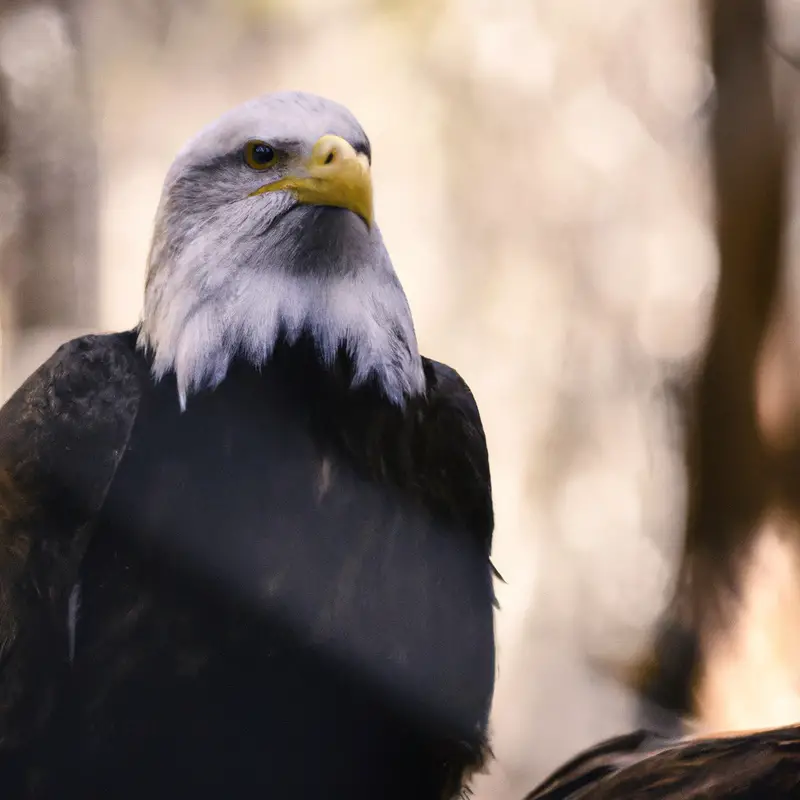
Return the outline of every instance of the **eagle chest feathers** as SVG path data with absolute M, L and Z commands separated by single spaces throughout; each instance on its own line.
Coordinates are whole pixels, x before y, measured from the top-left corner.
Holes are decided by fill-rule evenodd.
M 197 394 L 181 414 L 170 378 L 146 387 L 129 444 L 110 489 L 80 573 L 81 603 L 76 635 L 68 729 L 83 748 L 73 760 L 107 764 L 110 791 L 116 755 L 144 737 L 172 763 L 164 775 L 196 774 L 204 792 L 213 784 L 222 792 L 228 769 L 236 769 L 247 787 L 298 797 L 314 790 L 327 797 L 333 781 L 350 781 L 349 792 L 380 791 L 384 797 L 439 794 L 444 762 L 456 772 L 480 756 L 493 677 L 490 616 L 486 614 L 491 591 L 481 506 L 470 493 L 457 459 L 443 459 L 449 431 L 424 398 L 402 409 L 389 405 L 371 386 L 349 389 L 346 357 L 331 371 L 320 369 L 310 344 L 280 347 L 262 370 L 237 361 L 217 389 Z M 391 786 L 369 783 L 386 772 L 377 767 L 389 755 L 419 766 Z M 302 761 L 326 753 L 335 738 L 334 761 L 309 772 Z

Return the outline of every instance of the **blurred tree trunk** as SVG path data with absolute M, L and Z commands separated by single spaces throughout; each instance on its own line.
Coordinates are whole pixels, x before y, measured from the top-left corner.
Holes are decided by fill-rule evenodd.
M 715 586 L 735 564 L 730 562 L 748 543 L 771 496 L 768 454 L 764 448 L 756 411 L 756 375 L 758 357 L 765 338 L 781 275 L 786 165 L 786 134 L 774 107 L 770 65 L 767 52 L 767 22 L 765 2 L 730 3 L 712 0 L 708 10 L 711 59 L 717 85 L 717 106 L 710 133 L 717 208 L 717 237 L 720 259 L 720 278 L 707 357 L 696 388 L 687 453 L 690 479 L 686 548 L 694 563 L 686 567 L 696 574 L 691 583 L 705 583 L 703 576 L 711 574 Z
M 92 133 L 89 96 L 78 36 L 80 2 L 63 0 L 56 4 L 21 0 L 8 0 L 0 5 L 0 121 L 3 131 L 0 177 L 8 190 L 0 200 L 14 207 L 3 211 L 12 224 L 0 230 L 0 278 L 3 300 L 0 310 L 3 331 L 1 395 L 9 391 L 65 337 L 98 325 L 98 303 L 96 165 Z
M 716 86 L 716 103 L 710 133 L 720 274 L 707 351 L 689 401 L 686 452 L 688 499 L 684 552 L 675 597 L 644 687 L 656 702 L 681 711 L 696 711 L 696 696 L 713 642 L 736 625 L 744 571 L 767 512 L 787 503 L 781 492 L 783 470 L 762 431 L 757 394 L 759 366 L 782 284 L 787 171 L 787 131 L 775 104 L 766 2 L 756 0 L 734 3 L 724 0 L 707 0 L 705 9 L 711 60 Z

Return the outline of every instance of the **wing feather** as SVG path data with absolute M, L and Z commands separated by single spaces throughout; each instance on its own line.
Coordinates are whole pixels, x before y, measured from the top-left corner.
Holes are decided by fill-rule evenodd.
M 54 702 L 58 680 L 69 661 L 69 602 L 83 550 L 130 435 L 140 396 L 140 360 L 136 353 L 133 333 L 85 337 L 65 343 L 25 381 L 0 409 L 0 766 L 41 729 Z

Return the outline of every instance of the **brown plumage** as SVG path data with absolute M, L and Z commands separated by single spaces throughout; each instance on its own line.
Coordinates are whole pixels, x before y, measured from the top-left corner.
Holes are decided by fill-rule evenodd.
M 705 738 L 666 739 L 642 730 L 606 741 L 585 751 L 562 767 L 526 796 L 525 800 L 611 800 L 634 797 L 646 800 L 685 800 L 727 798 L 746 800 L 794 798 L 800 797 L 800 725 L 781 728 Z

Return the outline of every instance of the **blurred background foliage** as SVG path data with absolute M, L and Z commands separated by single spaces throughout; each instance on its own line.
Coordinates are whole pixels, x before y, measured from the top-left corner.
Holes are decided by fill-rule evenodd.
M 458 368 L 478 398 L 490 446 L 497 518 L 494 558 L 507 583 L 498 587 L 499 678 L 493 714 L 495 765 L 475 786 L 478 798 L 513 798 L 580 747 L 638 724 L 636 697 L 595 664 L 633 660 L 646 653 L 678 581 L 688 499 L 682 436 L 687 393 L 704 355 L 720 272 L 709 127 L 719 99 L 701 3 L 696 0 L 148 0 L 0 0 L 0 398 L 4 398 L 63 341 L 86 331 L 128 328 L 137 323 L 151 227 L 163 177 L 176 151 L 193 132 L 231 106 L 262 92 L 295 87 L 329 96 L 352 108 L 372 138 L 378 219 L 411 303 L 423 352 Z M 800 720 L 790 622 L 765 631 L 764 615 L 795 602 L 785 550 L 759 555 L 770 575 L 756 612 L 760 645 L 734 645 L 722 671 L 735 676 L 735 693 L 722 679 L 706 690 L 710 726 L 761 725 L 767 704 L 760 682 L 740 666 L 776 655 L 787 691 L 766 722 Z M 771 2 L 773 43 L 788 54 L 800 39 L 800 2 Z M 797 361 L 787 349 L 764 386 L 765 414 L 784 407 Z M 793 341 L 796 215 L 787 220 L 784 345 Z M 791 106 L 794 67 L 786 60 L 775 82 Z

